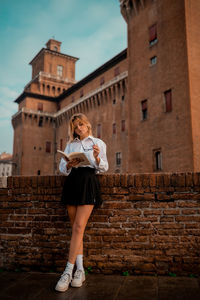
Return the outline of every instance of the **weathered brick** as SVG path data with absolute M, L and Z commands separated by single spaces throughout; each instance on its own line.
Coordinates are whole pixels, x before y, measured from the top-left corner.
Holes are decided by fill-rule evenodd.
M 114 176 L 110 175 L 108 175 L 107 180 L 107 186 L 112 187 L 114 186 Z
M 193 173 L 193 180 L 194 186 L 200 187 L 200 173 Z
M 109 221 L 110 223 L 117 222 L 127 222 L 127 216 L 115 216 L 113 217 L 109 217 Z
M 108 222 L 108 216 L 102 215 L 94 215 L 90 217 L 90 222 L 104 222 L 102 223 L 107 222 Z
M 143 212 L 144 216 L 155 215 L 162 215 L 162 210 L 155 209 L 153 210 L 154 209 L 150 209 L 148 210 L 144 210 Z
M 200 205 L 200 203 L 197 201 L 181 201 L 181 200 L 177 202 L 177 206 L 181 208 L 189 208 L 187 207 L 191 208 L 196 207 L 197 209 Z
M 151 202 L 151 203 L 150 207 L 153 208 L 176 208 L 177 204 L 176 202 Z
M 120 186 L 123 187 L 128 187 L 129 186 L 128 182 L 129 184 L 128 175 L 129 174 L 120 174 Z
M 166 215 L 179 215 L 180 214 L 180 210 L 178 209 L 170 209 L 166 210 L 163 210 L 163 214 Z
M 133 202 L 133 208 L 147 208 L 151 207 L 151 202 L 149 201 L 140 201 L 138 202 Z
M 31 233 L 31 229 L 29 228 L 8 228 L 8 229 L 7 233 L 9 234 L 13 234 L 26 235 Z
M 143 187 L 142 184 L 143 175 L 142 174 L 138 174 L 134 176 L 134 185 L 136 188 L 140 188 Z
M 175 219 L 176 221 L 181 222 L 193 222 L 197 221 L 195 222 L 200 222 L 200 215 L 198 216 L 176 216 Z
M 114 187 L 110 189 L 110 193 L 113 194 L 120 194 L 118 195 L 124 194 L 128 194 L 129 192 L 128 193 L 128 188 Z
M 162 201 L 174 201 L 173 195 L 170 195 L 169 193 L 169 195 L 165 193 L 157 193 L 157 198 L 156 196 L 157 199 L 155 200 Z
M 200 214 L 199 210 L 195 209 L 182 209 L 182 214 L 184 215 L 188 215 L 199 214 L 200 216 Z
M 163 222 L 174 222 L 174 217 L 165 217 L 167 216 L 163 217 L 161 215 L 160 220 L 161 224 Z
M 129 236 L 103 236 L 103 241 L 108 242 L 129 242 L 133 239 Z
M 156 174 L 156 186 L 160 188 L 161 186 L 161 188 L 164 187 L 164 179 L 163 174 Z
M 103 203 L 103 208 L 110 209 L 108 208 L 117 209 L 115 208 L 120 209 L 127 209 L 132 207 L 131 203 L 127 202 L 128 203 L 120 202 L 108 202 L 106 203 L 107 202 Z
M 139 222 L 157 222 L 158 220 L 158 216 L 150 216 L 146 217 L 136 216 L 130 216 L 129 219 L 129 221 L 134 222 L 134 221 Z
M 156 175 L 154 174 L 150 174 L 150 182 L 149 182 L 151 187 L 156 187 Z
M 155 198 L 154 194 L 146 193 L 142 194 L 129 194 L 128 199 L 130 201 L 134 201 L 143 200 L 141 201 L 146 200 L 154 200 Z
M 5 200 L 4 196 L 8 195 L 8 189 L 6 188 L 2 189 L 0 189 L 0 201 L 3 201 L 4 198 Z
M 128 185 L 129 187 L 133 187 L 134 185 L 134 175 L 130 174 L 128 174 Z
M 186 183 L 185 185 L 188 187 L 193 187 L 194 183 L 193 182 L 193 174 L 188 172 L 189 173 L 185 173 Z

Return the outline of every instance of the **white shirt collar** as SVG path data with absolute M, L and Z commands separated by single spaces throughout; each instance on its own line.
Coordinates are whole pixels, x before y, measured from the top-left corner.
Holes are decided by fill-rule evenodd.
M 73 141 L 81 142 L 79 141 L 86 141 L 88 139 L 94 140 L 94 137 L 90 135 L 88 136 L 82 140 L 80 140 L 77 136 Z

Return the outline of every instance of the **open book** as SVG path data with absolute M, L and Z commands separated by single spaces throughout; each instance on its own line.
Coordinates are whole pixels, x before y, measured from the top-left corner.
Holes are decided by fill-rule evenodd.
M 80 152 L 73 152 L 69 154 L 67 154 L 64 152 L 60 150 L 57 150 L 57 152 L 61 154 L 66 161 L 70 161 L 75 158 L 75 159 L 79 159 L 80 161 L 81 162 L 74 167 L 78 167 L 86 165 L 90 165 L 90 163 L 88 159 L 84 153 Z

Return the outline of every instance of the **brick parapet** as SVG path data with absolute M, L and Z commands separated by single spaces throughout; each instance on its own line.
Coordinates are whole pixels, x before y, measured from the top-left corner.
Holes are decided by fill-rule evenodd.
M 90 218 L 85 234 L 85 267 L 91 266 L 95 272 L 110 273 L 128 271 L 133 274 L 167 274 L 171 272 L 181 275 L 200 274 L 200 260 L 199 256 L 200 242 L 200 173 L 158 173 L 156 174 L 114 174 L 98 175 L 100 182 L 104 201 L 102 207 L 94 210 Z M 66 262 L 71 232 L 69 221 L 65 209 L 60 203 L 60 197 L 64 180 L 63 176 L 17 176 L 8 178 L 6 187 L 0 189 L 0 201 L 1 223 L 0 227 L 1 243 L 1 256 L 0 261 L 1 267 L 9 269 L 20 268 L 24 270 L 62 271 Z

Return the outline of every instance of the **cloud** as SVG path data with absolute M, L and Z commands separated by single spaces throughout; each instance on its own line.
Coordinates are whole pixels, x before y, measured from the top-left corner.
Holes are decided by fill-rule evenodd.
M 18 95 L 17 91 L 11 88 L 0 86 L 0 153 L 5 151 L 11 153 L 12 153 L 13 141 L 13 131 L 11 122 L 11 118 L 13 114 L 17 111 L 17 106 L 14 102 L 13 104 L 13 99 Z
M 72 55 L 79 57 L 80 59 L 77 63 L 77 72 L 76 70 L 77 78 L 75 79 L 79 80 L 103 64 L 121 51 L 126 48 L 126 25 L 122 23 L 120 17 L 115 17 L 110 20 L 105 24 L 98 28 L 97 30 L 86 37 L 75 37 L 71 39 L 69 51 L 71 52 L 74 51 Z M 63 46 L 67 47 L 67 42 L 63 42 Z
M 3 97 L 5 96 L 7 98 L 13 98 L 17 97 L 18 93 L 16 91 L 4 86 L 2 88 L 0 85 L 0 93 Z
M 13 101 L 17 96 L 18 94 L 16 91 L 9 88 L 8 87 L 0 86 L 0 119 L 1 121 L 7 119 L 5 118 L 9 118 L 10 119 L 12 115 L 16 112 L 17 106 Z
M 0 118 L 0 126 L 1 130 L 0 137 L 0 153 L 4 152 L 5 151 L 9 153 L 12 153 L 13 143 L 13 131 L 10 119 L 5 120 L 1 120 Z

